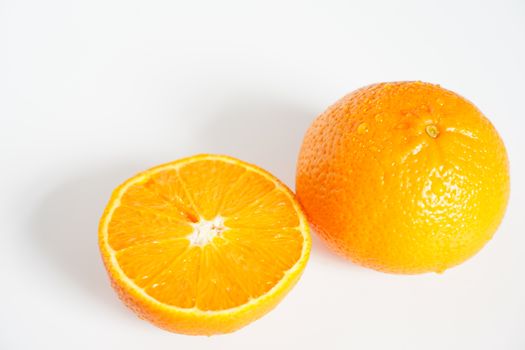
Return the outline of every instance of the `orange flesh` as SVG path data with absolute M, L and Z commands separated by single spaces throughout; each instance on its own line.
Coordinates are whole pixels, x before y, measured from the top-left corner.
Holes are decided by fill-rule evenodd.
M 243 304 L 268 292 L 300 258 L 304 239 L 296 209 L 288 196 L 271 180 L 256 172 L 234 163 L 203 159 L 176 166 L 168 166 L 152 171 L 126 189 L 120 200 L 120 205 L 113 211 L 108 227 L 108 243 L 115 252 L 115 258 L 125 275 L 147 294 L 162 303 L 182 308 L 195 308 L 201 310 L 226 310 Z

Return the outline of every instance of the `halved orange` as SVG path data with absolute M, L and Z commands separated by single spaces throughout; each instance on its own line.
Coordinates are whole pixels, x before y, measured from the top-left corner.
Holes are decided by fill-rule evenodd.
M 217 155 L 198 155 L 155 167 L 131 178 L 115 190 L 101 220 L 99 230 L 99 247 L 113 286 L 123 301 L 141 317 L 166 330 L 187 334 L 208 335 L 234 331 L 260 317 L 275 307 L 298 280 L 308 259 L 311 246 L 308 224 L 292 192 L 274 176 L 255 166 L 230 157 Z

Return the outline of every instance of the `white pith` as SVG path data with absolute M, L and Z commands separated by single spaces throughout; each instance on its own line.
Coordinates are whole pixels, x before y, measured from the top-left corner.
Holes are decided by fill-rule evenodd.
M 220 215 L 211 220 L 206 220 L 202 219 L 192 225 L 194 229 L 192 233 L 189 235 L 187 237 L 191 245 L 198 246 L 203 246 L 208 244 L 213 241 L 214 238 L 221 235 L 225 228 L 223 219 Z

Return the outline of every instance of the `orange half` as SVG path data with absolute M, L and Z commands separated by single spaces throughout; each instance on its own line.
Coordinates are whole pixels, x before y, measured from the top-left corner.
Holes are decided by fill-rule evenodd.
M 113 286 L 125 304 L 141 317 L 166 330 L 187 334 L 206 335 L 231 332 L 244 326 L 268 312 L 280 301 L 298 280 L 307 262 L 311 246 L 308 224 L 292 192 L 274 176 L 255 166 L 227 156 L 211 155 L 198 155 L 161 165 L 134 176 L 115 190 L 101 220 L 99 230 L 99 247 Z

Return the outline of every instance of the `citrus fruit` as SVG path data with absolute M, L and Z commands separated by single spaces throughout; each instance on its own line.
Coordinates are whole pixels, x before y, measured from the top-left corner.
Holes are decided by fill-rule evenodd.
M 141 317 L 164 329 L 180 333 L 203 335 L 231 332 L 264 315 L 278 303 L 298 280 L 308 259 L 311 245 L 307 222 L 291 191 L 271 174 L 255 166 L 227 156 L 211 155 L 198 155 L 159 166 L 134 176 L 115 190 L 104 213 L 99 226 L 99 247 L 112 284 L 122 300 Z
M 337 252 L 357 263 L 380 271 L 406 274 L 443 271 L 462 262 L 476 253 L 492 237 L 503 217 L 509 194 L 509 170 L 505 147 L 494 127 L 473 104 L 462 97 L 437 85 L 420 82 L 395 82 L 376 84 L 362 88 L 340 99 L 313 122 L 306 134 L 299 155 L 296 180 L 297 196 L 310 222 L 322 239 Z

